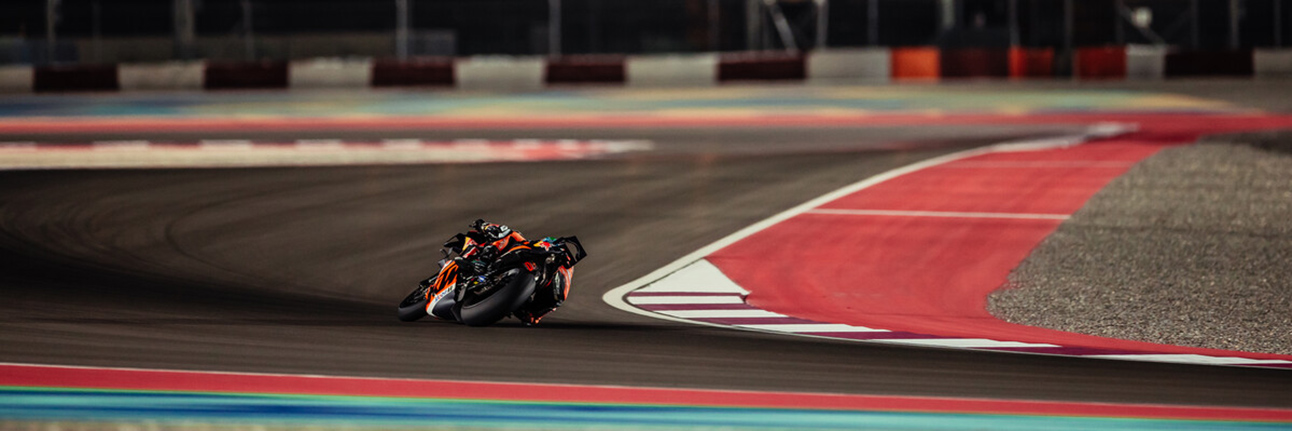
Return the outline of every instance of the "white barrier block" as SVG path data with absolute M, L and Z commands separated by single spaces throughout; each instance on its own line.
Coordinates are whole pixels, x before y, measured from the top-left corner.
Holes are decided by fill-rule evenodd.
M 1283 77 L 1292 76 L 1292 49 L 1255 49 L 1253 53 L 1254 67 L 1255 76 L 1259 78 L 1264 77 Z
M 717 81 L 717 74 L 719 57 L 715 52 L 692 55 L 643 56 L 629 56 L 625 62 L 626 84 L 632 86 L 713 86 Z
M 201 61 L 177 62 L 138 64 L 124 64 L 118 65 L 118 80 L 122 91 L 147 90 L 199 90 L 203 89 L 205 63 Z
M 1127 80 L 1162 80 L 1164 76 L 1166 49 L 1165 47 L 1150 45 L 1127 45 L 1126 50 L 1126 73 Z
M 809 82 L 852 81 L 860 81 L 881 83 L 888 82 L 891 76 L 890 67 L 891 56 L 888 48 L 863 48 L 859 49 L 828 49 L 811 52 L 807 57 L 807 76 Z
M 372 79 L 372 59 L 365 59 L 320 58 L 307 60 L 294 61 L 289 64 L 289 88 L 366 88 L 370 86 Z
M 484 56 L 461 59 L 455 62 L 455 74 L 458 89 L 477 91 L 530 91 L 541 90 L 544 86 L 546 63 L 542 57 L 524 57 Z
M 7 93 L 29 93 L 33 92 L 34 84 L 34 67 L 23 65 L 21 66 L 0 66 L 0 94 Z

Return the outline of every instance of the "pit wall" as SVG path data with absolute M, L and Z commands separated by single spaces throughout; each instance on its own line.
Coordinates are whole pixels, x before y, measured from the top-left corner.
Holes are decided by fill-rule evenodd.
M 894 82 L 934 82 L 946 79 L 1021 79 L 1056 78 L 1054 49 L 1044 48 L 989 48 L 886 47 L 880 48 L 819 50 L 804 54 L 773 52 L 717 53 L 653 56 L 480 57 L 414 59 L 409 61 L 323 58 L 288 62 L 229 63 L 204 61 L 110 65 L 0 66 L 0 93 L 100 91 L 400 87 L 432 87 L 495 91 L 530 91 L 552 86 L 593 84 L 639 86 L 705 86 L 728 82 L 755 81 L 883 83 Z M 1156 80 L 1179 77 L 1292 77 L 1292 50 L 1185 51 L 1179 52 L 1152 46 L 1079 47 L 1073 55 L 1073 78 L 1080 80 Z

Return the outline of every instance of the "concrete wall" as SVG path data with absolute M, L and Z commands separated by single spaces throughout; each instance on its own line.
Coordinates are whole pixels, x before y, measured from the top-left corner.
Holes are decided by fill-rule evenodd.
M 1147 45 L 1128 45 L 1126 51 L 1126 79 L 1131 80 L 1160 80 L 1164 78 L 1165 64 L 1165 58 L 1167 51 L 1166 47 Z
M 933 81 L 945 78 L 1036 79 L 1067 78 L 1053 75 L 1054 51 L 1046 48 L 980 49 L 943 50 L 933 46 L 865 49 L 829 49 L 805 54 L 774 51 L 741 53 L 650 56 L 567 56 L 558 58 L 498 56 L 466 57 L 424 57 L 407 60 L 359 58 L 316 58 L 294 61 L 210 61 L 98 64 L 62 64 L 36 67 L 24 66 L 0 67 L 0 93 L 77 91 L 409 87 L 455 88 L 472 91 L 535 91 L 554 86 L 710 86 L 733 81 L 830 82 L 871 83 Z M 1075 52 L 1076 79 L 1152 80 L 1194 76 L 1269 77 L 1292 77 L 1292 50 L 1218 51 L 1174 51 L 1160 46 L 1127 46 L 1085 47 Z
M 118 77 L 121 90 L 125 91 L 142 90 L 202 90 L 204 81 L 205 62 L 201 61 L 177 62 L 134 64 L 122 64 L 118 66 Z
M 1292 49 L 1256 49 L 1253 54 L 1255 74 L 1258 78 L 1283 77 L 1292 77 Z
M 458 88 L 471 91 L 534 91 L 544 88 L 544 74 L 546 65 L 543 57 L 520 57 L 484 56 L 467 58 L 456 62 L 456 73 Z
M 717 81 L 717 70 L 719 59 L 718 55 L 713 53 L 690 55 L 632 56 L 626 60 L 626 81 L 628 85 L 637 86 L 703 86 L 714 85 Z
M 0 94 L 9 93 L 31 93 L 33 90 L 34 76 L 34 69 L 30 66 L 0 66 Z
M 807 58 L 807 74 L 809 82 L 823 83 L 844 81 L 872 83 L 886 83 L 890 80 L 891 70 L 891 55 L 888 48 L 864 48 L 862 49 L 834 49 L 815 51 L 809 54 Z
M 373 65 L 371 59 L 318 58 L 291 62 L 289 68 L 289 87 L 294 88 L 365 88 L 371 84 L 373 76 Z

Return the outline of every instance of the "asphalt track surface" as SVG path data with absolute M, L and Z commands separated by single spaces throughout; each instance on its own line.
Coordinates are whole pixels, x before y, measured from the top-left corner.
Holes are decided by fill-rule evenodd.
M 792 151 L 754 150 L 731 143 L 756 134 L 744 130 L 634 131 L 635 137 L 659 141 L 665 152 L 603 160 L 504 164 L 309 168 L 32 172 L 0 172 L 0 282 L 6 299 L 0 304 L 0 361 L 12 362 L 205 370 L 643 386 L 1179 404 L 1292 407 L 1292 374 L 1287 371 L 1112 361 L 868 345 L 690 326 L 630 315 L 600 302 L 601 294 L 739 229 L 806 200 L 882 172 L 957 149 L 1039 134 L 1038 130 L 945 129 L 878 132 L 837 129 L 822 132 L 834 141 L 863 143 Z M 574 298 L 537 328 L 508 323 L 484 329 L 428 321 L 404 325 L 393 318 L 394 303 L 432 270 L 439 243 L 478 216 L 506 222 L 532 236 L 578 234 L 592 255 L 576 269 Z M 769 142 L 795 142 L 810 137 L 796 130 L 760 130 L 756 135 Z M 544 137 L 549 132 L 514 130 L 510 137 Z M 46 136 L 58 142 L 86 136 Z

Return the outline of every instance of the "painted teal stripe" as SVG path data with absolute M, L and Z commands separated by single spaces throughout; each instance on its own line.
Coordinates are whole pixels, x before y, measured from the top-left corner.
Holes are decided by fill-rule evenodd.
M 1287 430 L 1291 424 L 1277 423 L 995 415 L 787 409 L 769 409 L 601 404 L 579 404 L 359 397 L 132 391 L 0 389 L 0 418 L 13 420 L 88 421 L 152 420 L 157 421 L 207 421 L 276 424 L 301 424 L 340 423 L 373 426 L 420 426 L 559 429 L 599 427 L 667 429 L 868 429 L 891 430 L 1176 430 Z

